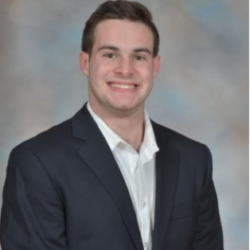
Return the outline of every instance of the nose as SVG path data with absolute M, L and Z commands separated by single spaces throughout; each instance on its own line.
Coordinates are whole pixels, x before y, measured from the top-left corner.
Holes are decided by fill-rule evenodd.
M 119 58 L 121 59 L 117 62 L 117 64 L 115 68 L 115 73 L 120 75 L 123 76 L 130 76 L 134 74 L 134 70 L 133 63 L 130 58 L 124 57 L 123 58 Z

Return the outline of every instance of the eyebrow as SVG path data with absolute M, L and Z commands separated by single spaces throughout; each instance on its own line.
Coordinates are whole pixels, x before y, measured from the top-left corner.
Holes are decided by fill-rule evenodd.
M 98 51 L 105 50 L 119 51 L 120 49 L 117 47 L 109 45 L 103 45 L 105 46 L 101 46 L 98 50 Z M 141 47 L 143 48 L 137 48 L 133 49 L 133 52 L 137 53 L 139 52 L 143 52 L 147 53 L 151 55 L 152 54 L 150 50 L 146 47 Z
M 98 51 L 103 50 L 108 50 L 119 51 L 119 48 L 114 46 L 106 45 L 102 46 L 98 49 Z
M 145 48 L 135 48 L 133 51 L 136 53 L 141 52 L 145 52 L 151 55 L 152 54 L 150 50 L 148 48 L 144 47 Z

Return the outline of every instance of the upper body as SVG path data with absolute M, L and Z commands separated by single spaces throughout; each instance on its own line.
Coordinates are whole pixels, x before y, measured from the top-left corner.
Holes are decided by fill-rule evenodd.
M 182 250 L 223 250 L 222 232 L 216 195 L 212 179 L 212 166 L 210 153 L 207 147 L 148 120 L 144 112 L 145 101 L 151 90 L 153 82 L 159 71 L 160 58 L 158 54 L 159 36 L 156 28 L 152 22 L 150 13 L 145 7 L 137 3 L 121 1 L 113 2 L 109 1 L 101 5 L 86 23 L 79 60 L 81 69 L 88 79 L 89 89 L 89 107 L 85 106 L 71 119 L 23 143 L 14 149 L 10 156 L 3 196 L 3 206 L 1 220 L 1 232 L 2 250 L 20 249 L 27 250 L 39 249 L 43 250 L 114 249 L 161 250 L 165 249 Z M 137 157 L 141 171 L 134 175 L 126 169 L 129 150 Z M 149 157 L 143 162 L 144 147 L 148 132 L 151 128 L 151 141 L 155 148 L 149 152 Z M 127 148 L 125 153 L 112 148 L 111 138 L 118 138 Z M 150 206 L 138 206 L 141 196 L 145 197 Z

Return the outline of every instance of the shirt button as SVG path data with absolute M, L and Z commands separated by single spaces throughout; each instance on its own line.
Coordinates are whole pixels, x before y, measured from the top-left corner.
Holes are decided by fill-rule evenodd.
M 132 162 L 134 163 L 131 163 L 131 167 L 134 168 L 136 168 L 136 163 Z
M 143 248 L 147 248 L 147 242 L 144 242 L 143 246 L 145 247 Z
M 142 205 L 142 207 L 145 207 L 146 206 L 146 202 L 143 202 Z

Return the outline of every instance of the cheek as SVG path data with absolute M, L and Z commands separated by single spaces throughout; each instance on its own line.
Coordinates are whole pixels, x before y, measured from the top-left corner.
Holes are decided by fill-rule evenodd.
M 141 76 L 144 81 L 151 83 L 153 80 L 153 71 L 152 67 L 148 66 L 146 67 L 141 67 L 139 70 Z
M 107 82 L 108 77 L 112 71 L 112 67 L 107 63 L 100 62 L 94 61 L 91 66 L 90 69 L 90 77 L 89 75 L 90 82 L 95 91 L 99 92 L 99 95 L 101 92 L 105 92 L 107 87 L 106 80 Z
M 110 64 L 106 63 L 96 62 L 96 64 L 95 62 L 91 68 L 91 72 L 92 78 L 93 78 L 99 81 L 103 79 L 104 81 L 106 77 L 111 71 L 112 73 L 112 68 Z

